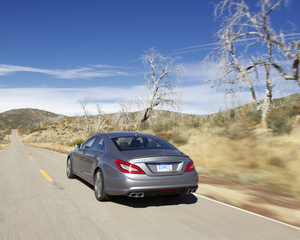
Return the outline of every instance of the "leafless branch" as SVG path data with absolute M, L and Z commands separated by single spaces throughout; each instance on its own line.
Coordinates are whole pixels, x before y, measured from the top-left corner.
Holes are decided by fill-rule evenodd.
M 159 51 L 151 47 L 142 57 L 144 65 L 150 67 L 151 72 L 150 76 L 146 74 L 145 77 L 147 86 L 147 90 L 149 95 L 149 103 L 147 104 L 139 97 L 145 106 L 143 117 L 141 118 L 141 122 L 145 121 L 150 117 L 153 110 L 157 106 L 165 104 L 174 108 L 180 101 L 179 97 L 174 85 L 175 85 L 173 77 L 174 76 L 176 77 L 177 81 L 181 81 L 184 68 L 180 65 L 175 65 L 175 61 L 179 59 L 177 58 L 165 57 L 159 53 Z

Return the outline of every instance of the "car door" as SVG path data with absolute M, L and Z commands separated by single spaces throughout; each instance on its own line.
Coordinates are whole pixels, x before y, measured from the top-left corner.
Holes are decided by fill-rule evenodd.
M 89 161 L 89 156 L 88 152 L 92 147 L 94 143 L 97 138 L 96 136 L 89 138 L 79 149 L 76 155 L 76 160 L 74 165 L 75 171 L 78 175 L 88 181 L 91 179 L 87 178 L 87 174 L 85 173 L 86 165 L 87 161 Z
M 92 183 L 94 170 L 96 167 L 101 156 L 103 155 L 105 147 L 104 142 L 102 137 L 97 137 L 96 139 L 88 150 L 86 151 L 85 156 L 85 161 L 83 161 L 82 166 L 82 172 L 86 180 Z

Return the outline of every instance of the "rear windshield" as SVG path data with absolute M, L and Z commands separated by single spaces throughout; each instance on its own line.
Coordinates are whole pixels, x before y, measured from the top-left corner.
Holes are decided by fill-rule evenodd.
M 173 146 L 168 142 L 161 138 L 154 136 L 125 136 L 121 137 L 117 137 L 111 138 L 114 143 L 119 150 L 122 151 L 132 150 L 151 149 L 175 149 L 175 147 Z

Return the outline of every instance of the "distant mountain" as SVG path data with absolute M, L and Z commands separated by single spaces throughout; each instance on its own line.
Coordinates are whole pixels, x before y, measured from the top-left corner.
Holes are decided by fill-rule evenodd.
M 17 128 L 19 126 L 26 126 L 39 124 L 43 122 L 46 122 L 56 120 L 64 116 L 43 110 L 27 108 L 23 109 L 17 109 L 11 110 L 1 113 L 0 114 L 0 125 L 9 125 L 13 128 Z

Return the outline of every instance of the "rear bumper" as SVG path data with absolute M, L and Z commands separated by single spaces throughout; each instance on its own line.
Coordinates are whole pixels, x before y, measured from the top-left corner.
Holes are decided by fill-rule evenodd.
M 190 172 L 179 176 L 161 177 L 157 177 L 133 176 L 131 175 L 127 177 L 125 173 L 122 179 L 113 179 L 106 181 L 106 185 L 105 190 L 108 195 L 115 196 L 124 195 L 128 196 L 132 193 L 143 192 L 145 196 L 151 196 L 174 195 L 178 195 L 184 193 L 190 193 L 189 189 L 190 190 L 196 191 L 198 187 L 198 174 L 195 172 Z
M 142 194 L 146 197 L 155 196 L 162 196 L 175 195 L 179 195 L 185 193 L 192 193 L 196 191 L 198 187 L 198 185 L 194 185 L 194 186 L 185 187 L 175 188 L 169 188 L 151 189 L 152 190 L 146 189 L 140 189 L 132 190 L 125 195 L 130 196 L 133 194 L 138 193 L 144 193 Z

